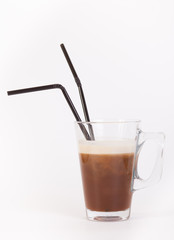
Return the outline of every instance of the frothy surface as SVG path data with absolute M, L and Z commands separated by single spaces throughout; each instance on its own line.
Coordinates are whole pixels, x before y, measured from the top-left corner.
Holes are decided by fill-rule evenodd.
M 125 139 L 119 139 L 121 140 L 105 141 L 80 141 L 79 144 L 79 153 L 92 154 L 118 154 L 127 153 L 131 153 L 135 152 L 136 143 L 135 140 Z

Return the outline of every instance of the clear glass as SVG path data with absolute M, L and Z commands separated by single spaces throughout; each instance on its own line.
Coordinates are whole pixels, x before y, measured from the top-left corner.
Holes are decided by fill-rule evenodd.
M 163 148 L 164 142 L 164 133 L 145 133 L 141 131 L 139 127 L 140 121 L 138 120 L 121 120 L 113 122 L 75 122 L 78 145 L 81 170 L 87 218 L 90 220 L 99 221 L 118 221 L 127 220 L 130 216 L 132 196 L 136 189 L 137 190 L 146 187 L 156 182 L 160 179 L 162 171 Z M 143 179 L 139 176 L 137 167 L 138 165 L 138 157 L 143 145 L 149 139 L 154 140 L 158 147 L 157 150 L 157 158 L 151 174 L 147 179 Z M 89 132 L 90 140 L 84 133 L 84 127 Z

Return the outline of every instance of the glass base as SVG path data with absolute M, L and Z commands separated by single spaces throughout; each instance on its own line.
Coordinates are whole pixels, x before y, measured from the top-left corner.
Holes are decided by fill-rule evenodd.
M 124 221 L 129 219 L 130 215 L 130 209 L 130 208 L 123 211 L 110 212 L 106 212 L 92 211 L 88 209 L 86 209 L 86 213 L 88 220 L 95 221 L 101 221 L 105 222 L 116 221 Z

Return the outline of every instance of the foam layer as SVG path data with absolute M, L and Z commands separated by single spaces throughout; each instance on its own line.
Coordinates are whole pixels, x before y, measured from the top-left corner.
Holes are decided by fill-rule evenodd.
M 121 140 L 107 141 L 80 141 L 79 144 L 79 153 L 98 154 L 116 154 L 127 153 L 131 153 L 135 152 L 136 143 L 135 140 L 119 139 Z

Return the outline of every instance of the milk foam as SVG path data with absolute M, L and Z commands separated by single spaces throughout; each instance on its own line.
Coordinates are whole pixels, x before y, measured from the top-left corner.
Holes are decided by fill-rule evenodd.
M 120 139 L 120 140 L 98 141 L 80 141 L 79 144 L 79 153 L 92 154 L 115 154 L 130 153 L 134 153 L 135 151 L 136 146 L 136 142 L 135 140 L 125 139 Z

